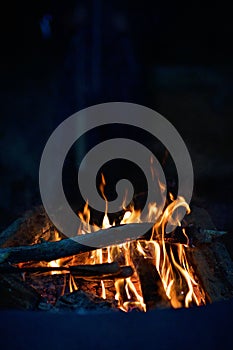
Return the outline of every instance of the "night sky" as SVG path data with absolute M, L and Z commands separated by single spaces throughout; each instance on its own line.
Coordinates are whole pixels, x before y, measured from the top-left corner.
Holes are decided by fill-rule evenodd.
M 124 101 L 137 103 L 151 107 L 166 117 L 178 129 L 188 146 L 194 165 L 196 195 L 211 203 L 210 207 L 220 226 L 229 227 L 231 222 L 230 218 L 232 185 L 232 96 L 233 90 L 232 75 L 233 49 L 232 45 L 233 29 L 230 9 L 225 6 L 224 2 L 208 5 L 198 1 L 184 4 L 171 1 L 156 2 L 152 1 L 53 1 L 33 1 L 7 2 L 1 12 L 0 30 L 1 42 L 1 107 L 0 120 L 1 124 L 0 137 L 1 155 L 0 210 L 3 215 L 1 223 L 2 228 L 18 216 L 40 202 L 38 182 L 38 171 L 41 153 L 48 137 L 58 124 L 70 115 L 83 108 L 98 103 L 113 101 Z

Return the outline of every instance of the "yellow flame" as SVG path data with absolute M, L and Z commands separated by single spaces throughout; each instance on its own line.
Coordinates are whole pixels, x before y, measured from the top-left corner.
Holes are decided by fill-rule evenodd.
M 117 279 L 114 281 L 115 289 L 115 298 L 118 302 L 118 307 L 122 310 L 126 312 L 136 308 L 142 311 L 146 311 L 146 305 L 144 301 L 140 283 L 140 279 L 134 266 L 133 259 L 134 249 L 136 249 L 138 254 L 146 259 L 150 259 L 156 268 L 160 276 L 164 290 L 172 306 L 176 308 L 184 306 L 188 307 L 194 304 L 199 305 L 205 302 L 204 294 L 195 279 L 193 272 L 188 263 L 186 252 L 188 244 L 188 237 L 184 229 L 182 229 L 184 235 L 187 239 L 187 245 L 176 244 L 172 246 L 168 246 L 165 241 L 166 231 L 166 227 L 168 223 L 176 226 L 181 224 L 177 213 L 178 209 L 182 207 L 189 213 L 190 209 L 184 198 L 178 197 L 176 200 L 171 193 L 169 195 L 171 202 L 165 209 L 158 207 L 156 203 L 150 203 L 148 207 L 148 216 L 142 220 L 140 210 L 136 210 L 132 204 L 127 208 L 125 207 L 126 199 L 124 199 L 123 207 L 125 212 L 120 224 L 139 223 L 145 221 L 154 222 L 150 241 L 143 240 L 139 240 L 135 243 L 130 242 L 93 251 L 86 259 L 83 263 L 96 264 L 117 262 L 121 265 L 128 265 L 133 267 L 134 271 L 133 276 L 123 279 Z M 90 224 L 91 216 L 90 210 L 87 201 L 82 212 L 78 213 L 82 223 L 77 234 L 84 234 L 92 232 Z M 108 202 L 104 192 L 106 181 L 103 174 L 101 174 L 102 181 L 100 186 L 100 190 L 106 203 L 104 216 L 100 227 L 94 226 L 94 230 L 105 229 L 115 225 L 115 223 L 111 224 L 108 215 Z M 68 260 L 65 258 L 49 262 L 48 265 L 53 267 L 64 266 Z M 69 275 L 69 286 L 70 292 L 78 289 L 73 276 Z M 104 280 L 101 280 L 100 284 L 102 291 L 100 296 L 106 300 L 108 291 L 105 286 Z M 69 265 L 75 264 L 76 258 L 75 256 L 71 259 L 69 258 Z M 165 190 L 163 184 L 159 183 L 162 194 Z M 55 240 L 60 240 L 59 233 L 55 233 Z M 152 176 L 155 180 L 155 172 L 152 171 Z M 151 160 L 151 167 L 153 167 L 153 160 Z
M 61 260 L 63 259 L 59 259 L 52 261 L 48 262 L 48 266 L 51 267 L 60 267 L 61 265 Z M 53 275 L 55 274 L 59 274 L 63 272 L 60 271 L 51 271 L 51 274 Z
M 193 303 L 199 305 L 202 301 L 195 293 L 195 287 L 197 283 L 188 264 L 184 245 L 178 244 L 168 249 L 165 241 L 166 227 L 168 223 L 176 226 L 181 224 L 176 210 L 182 207 L 189 213 L 190 209 L 184 198 L 178 197 L 176 200 L 171 193 L 169 195 L 171 202 L 163 211 L 159 218 L 157 217 L 161 212 L 161 208 L 158 208 L 156 203 L 150 203 L 148 207 L 148 214 L 145 220 L 149 222 L 155 222 L 152 232 L 152 236 L 149 241 L 141 240 L 136 242 L 136 248 L 138 253 L 145 258 L 150 258 L 153 262 L 160 276 L 165 292 L 173 307 L 176 308 L 183 306 L 188 307 Z M 118 302 L 118 307 L 122 310 L 127 312 L 135 307 L 146 312 L 146 306 L 144 302 L 138 275 L 135 271 L 133 276 L 125 279 L 119 279 L 114 281 L 116 293 L 115 298 Z M 117 246 L 113 246 L 103 249 L 99 249 L 92 253 L 92 263 L 98 263 L 120 261 L 124 264 L 133 266 L 131 254 L 132 254 L 132 243 L 128 242 Z M 141 211 L 134 208 L 131 204 L 130 208 L 126 209 L 120 224 L 138 223 L 142 222 Z M 108 203 L 104 191 L 106 182 L 102 173 L 102 181 L 100 190 L 106 202 L 105 214 L 101 226 L 104 229 L 112 226 L 108 217 Z M 84 215 L 80 217 L 90 220 L 87 203 L 84 209 Z M 102 291 L 101 296 L 106 299 L 106 289 L 103 281 L 101 281 Z M 165 190 L 164 185 L 159 183 L 162 194 Z M 184 229 L 183 229 L 184 236 L 189 240 Z M 154 171 L 151 177 L 155 177 Z M 88 224 L 89 220 L 84 222 Z M 152 160 L 150 165 L 153 166 Z M 125 199 L 123 205 L 125 205 Z

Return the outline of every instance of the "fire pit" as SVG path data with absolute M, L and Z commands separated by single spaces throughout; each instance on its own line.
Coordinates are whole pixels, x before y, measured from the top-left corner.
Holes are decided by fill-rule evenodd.
M 116 216 L 109 219 L 106 200 L 106 213 L 97 225 L 88 204 L 78 213 L 82 223 L 78 233 L 79 243 L 73 238 L 64 237 L 52 224 L 41 206 L 15 222 L 1 234 L 0 265 L 1 282 L 0 287 L 2 297 L 0 303 L 1 309 L 42 310 L 54 313 L 69 311 L 77 313 L 129 312 L 133 310 L 144 312 L 154 309 L 202 306 L 213 302 L 231 298 L 233 294 L 233 264 L 221 239 L 224 232 L 216 230 L 207 211 L 192 204 L 192 211 L 182 197 L 175 199 L 170 193 L 165 210 L 161 212 L 154 202 L 149 205 L 147 218 L 141 218 L 141 211 L 137 209 L 140 196 L 136 196 L 133 202 Z M 116 241 L 114 245 L 100 249 L 88 246 L 89 233 L 98 237 L 114 232 L 124 232 L 125 227 L 146 232 L 142 237 L 120 244 Z M 175 213 L 182 206 L 188 212 L 182 223 L 177 223 Z M 170 233 L 166 233 L 166 226 L 169 220 L 177 227 Z M 95 223 L 95 233 L 91 232 L 89 223 Z M 104 197 L 104 177 L 100 188 Z M 150 222 L 154 222 L 152 229 L 146 229 Z
M 17 220 L 0 234 L 0 288 L 1 330 L 4 335 L 4 348 L 30 349 L 35 348 L 51 348 L 59 344 L 60 348 L 68 347 L 72 350 L 78 347 L 95 348 L 101 344 L 101 349 L 110 349 L 149 347 L 155 343 L 166 348 L 174 347 L 181 348 L 188 343 L 190 349 L 226 346 L 232 344 L 231 325 L 233 306 L 233 263 L 221 238 L 227 233 L 216 229 L 207 211 L 193 202 L 190 209 L 183 198 L 175 198 L 170 192 L 165 206 L 162 210 L 153 203 L 148 206 L 148 217 L 142 217 L 140 209 L 144 194 L 136 195 L 132 202 L 116 215 L 107 215 L 108 202 L 104 194 L 104 178 L 102 177 L 101 191 L 106 200 L 106 212 L 104 216 L 96 215 L 87 203 L 77 213 L 82 221 L 79 230 L 73 238 L 67 238 L 54 227 L 43 207 L 38 207 Z M 115 244 L 101 249 L 88 245 L 89 237 L 102 237 L 113 233 L 117 235 Z M 124 243 L 118 243 L 119 233 L 124 235 L 129 230 L 145 233 L 141 237 L 131 238 Z M 188 213 L 181 222 L 177 222 L 176 211 L 184 207 Z M 170 233 L 165 232 L 168 222 L 176 227 Z M 91 233 L 91 223 L 95 231 Z

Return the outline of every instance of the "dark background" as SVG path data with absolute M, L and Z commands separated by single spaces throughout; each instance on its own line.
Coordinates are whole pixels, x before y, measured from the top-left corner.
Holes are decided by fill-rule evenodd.
M 1 10 L 0 32 L 1 58 L 0 71 L 1 75 L 0 148 L 0 229 L 4 229 L 9 223 L 27 210 L 40 203 L 38 180 L 38 171 L 41 154 L 48 138 L 54 129 L 67 117 L 81 109 L 96 103 L 115 101 L 124 101 L 138 103 L 152 108 L 168 119 L 177 129 L 188 146 L 194 166 L 195 178 L 194 201 L 207 208 L 218 228 L 232 230 L 232 190 L 233 168 L 232 164 L 233 50 L 232 41 L 233 29 L 230 9 L 222 2 L 213 3 L 209 6 L 197 2 L 182 4 L 172 1 L 103 1 L 99 0 L 83 1 L 55 1 L 8 2 Z

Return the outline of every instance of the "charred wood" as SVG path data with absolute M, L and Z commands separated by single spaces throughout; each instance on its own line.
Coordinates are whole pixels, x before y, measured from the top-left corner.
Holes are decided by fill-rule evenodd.
M 37 293 L 35 289 L 25 284 L 21 277 L 16 275 L 8 275 L 0 274 L 0 296 L 1 294 L 0 303 L 0 309 L 8 309 L 31 310 L 36 310 L 42 300 L 41 296 Z
M 91 265 L 80 265 L 65 267 L 40 267 L 42 266 L 34 267 L 21 267 L 21 268 L 13 266 L 7 265 L 0 265 L 0 274 L 11 274 L 34 273 L 44 273 L 56 271 L 70 273 L 74 276 L 78 278 L 89 279 L 100 279 L 98 280 L 104 279 L 109 280 L 120 278 L 125 278 L 130 277 L 133 273 L 133 269 L 129 266 L 119 266 L 119 264 L 115 262 L 111 263 L 107 263 Z
M 5 247 L 9 247 L 18 246 L 20 241 L 20 245 L 29 245 L 33 243 L 39 243 L 41 239 L 51 240 L 50 233 L 51 228 L 53 228 L 53 225 L 49 219 L 43 207 L 39 206 L 34 209 L 25 213 L 23 217 L 16 220 L 10 226 L 0 233 L 0 247 L 4 248 Z
M 104 299 L 92 294 L 82 291 L 75 291 L 69 294 L 59 297 L 56 303 L 55 308 L 56 311 L 74 311 L 78 313 L 82 314 L 86 312 L 91 313 L 102 312 L 100 313 L 106 312 L 110 312 L 119 311 L 117 307 L 117 302 L 113 299 Z
M 214 240 L 209 244 L 202 244 L 195 248 L 187 249 L 187 255 L 190 262 L 200 283 L 205 291 L 208 301 L 211 302 L 223 300 L 227 299 L 233 296 L 233 262 L 223 242 Z M 202 227 L 202 231 L 198 230 L 195 232 L 197 239 L 204 234 L 205 236 L 205 231 L 210 231 L 212 236 L 212 232 L 218 232 L 208 213 L 205 209 L 193 206 L 191 215 L 187 217 L 187 223 L 194 223 L 198 227 Z
M 166 294 L 159 274 L 152 260 L 143 256 L 137 251 L 135 246 L 132 253 L 133 258 L 132 258 L 135 269 L 138 275 L 140 281 L 143 298 L 147 308 L 147 310 L 155 308 L 164 308 L 171 307 L 170 302 Z

